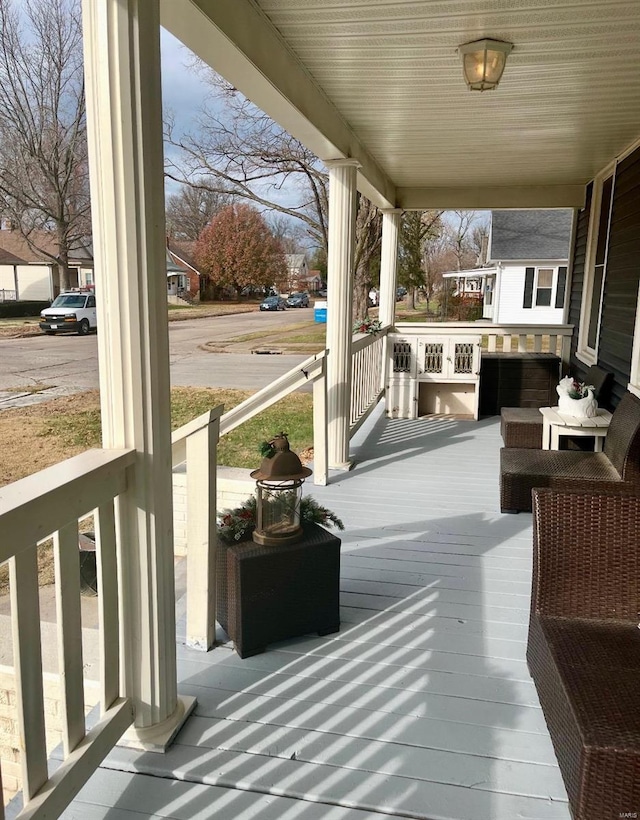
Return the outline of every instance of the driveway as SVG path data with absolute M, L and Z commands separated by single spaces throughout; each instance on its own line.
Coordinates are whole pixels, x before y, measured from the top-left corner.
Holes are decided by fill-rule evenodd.
M 306 358 L 306 355 L 263 355 L 214 353 L 202 348 L 208 342 L 220 342 L 258 332 L 270 335 L 282 328 L 310 319 L 310 311 L 293 310 L 279 313 L 253 313 L 197 319 L 169 323 L 171 382 L 173 386 L 221 387 L 256 390 L 262 388 Z M 0 409 L 22 406 L 48 400 L 57 396 L 99 388 L 97 336 L 42 336 L 21 339 L 0 339 Z

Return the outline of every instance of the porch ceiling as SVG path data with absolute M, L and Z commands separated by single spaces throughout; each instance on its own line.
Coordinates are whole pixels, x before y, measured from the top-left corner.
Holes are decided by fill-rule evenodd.
M 361 188 L 380 204 L 413 207 L 499 207 L 580 205 L 583 184 L 640 135 L 640 9 L 636 0 L 362 0 L 163 0 L 163 24 L 234 84 L 323 158 L 354 156 L 362 162 Z M 498 91 L 481 94 L 467 92 L 456 49 L 459 44 L 487 36 L 515 43 Z

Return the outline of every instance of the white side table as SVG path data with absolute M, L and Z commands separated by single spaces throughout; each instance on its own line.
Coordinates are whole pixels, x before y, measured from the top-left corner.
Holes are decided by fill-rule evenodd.
M 559 412 L 557 407 L 541 407 L 540 411 L 543 417 L 543 450 L 559 450 L 559 442 L 560 436 L 585 437 L 595 437 L 595 452 L 602 452 L 604 442 L 612 415 L 609 411 L 599 408 L 595 417 L 589 418 L 579 418 Z

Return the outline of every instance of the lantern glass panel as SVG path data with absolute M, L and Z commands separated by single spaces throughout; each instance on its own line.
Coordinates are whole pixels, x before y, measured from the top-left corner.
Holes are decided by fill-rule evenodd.
M 273 482 L 260 481 L 256 484 L 258 489 L 257 504 L 257 530 L 263 537 L 278 539 L 285 539 L 300 533 L 300 506 L 302 481 L 295 481 Z

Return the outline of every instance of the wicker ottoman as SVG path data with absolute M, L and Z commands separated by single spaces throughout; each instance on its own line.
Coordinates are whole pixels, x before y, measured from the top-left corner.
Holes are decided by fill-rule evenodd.
M 250 540 L 229 546 L 219 543 L 217 561 L 217 619 L 233 641 L 236 650 L 242 659 L 263 652 L 268 644 L 313 632 L 323 635 L 338 631 L 340 626 L 339 605 L 340 539 L 320 526 L 313 524 L 304 524 L 304 537 L 299 543 L 277 546 L 263 546 Z
M 543 418 L 541 414 L 537 408 L 506 407 L 501 409 L 501 432 L 505 447 L 510 448 L 533 449 L 542 449 Z

